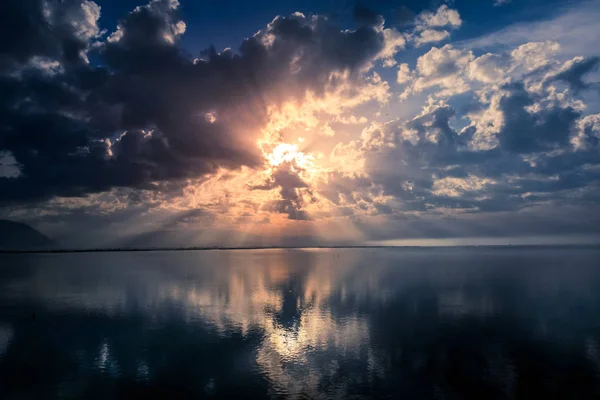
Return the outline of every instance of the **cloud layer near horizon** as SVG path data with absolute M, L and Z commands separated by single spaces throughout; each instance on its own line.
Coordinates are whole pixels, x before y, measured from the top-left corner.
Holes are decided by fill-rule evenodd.
M 598 207 L 600 169 L 599 58 L 592 52 L 574 55 L 556 40 L 525 41 L 479 50 L 478 43 L 494 43 L 493 37 L 454 44 L 446 43 L 464 22 L 458 11 L 445 5 L 416 14 L 401 27 L 388 26 L 384 18 L 361 6 L 354 9 L 355 26 L 348 30 L 326 16 L 297 14 L 277 17 L 234 50 L 209 48 L 194 58 L 179 45 L 187 24 L 180 19 L 177 0 L 154 0 L 126 14 L 112 33 L 101 29 L 101 8 L 91 0 L 7 0 L 0 5 L 0 14 L 14 16 L 0 28 L 0 206 L 4 216 L 53 224 L 90 218 L 104 221 L 123 220 L 149 229 L 184 227 L 243 232 L 238 240 L 255 235 L 310 237 L 335 241 L 363 241 L 410 237 L 440 237 L 519 234 L 501 221 L 531 218 L 539 226 L 520 229 L 531 234 L 599 233 L 573 218 Z M 405 48 L 421 52 L 413 62 L 401 62 Z M 302 220 L 301 231 L 290 231 L 290 220 Z M 144 218 L 124 218 L 129 209 Z

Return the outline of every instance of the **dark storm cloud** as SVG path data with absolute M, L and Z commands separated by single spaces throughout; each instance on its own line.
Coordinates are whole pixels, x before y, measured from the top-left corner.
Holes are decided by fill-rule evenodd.
M 499 136 L 501 146 L 510 151 L 520 153 L 528 153 L 562 147 L 568 144 L 569 137 L 572 132 L 575 122 L 582 114 L 570 107 L 561 107 L 557 105 L 552 105 L 535 114 L 528 112 L 526 107 L 533 105 L 536 99 L 524 89 L 523 84 L 516 84 L 506 88 L 510 94 L 504 97 L 500 103 L 500 107 L 505 117 L 505 122 Z
M 50 57 L 68 64 L 81 62 L 81 53 L 88 45 L 88 40 L 99 32 L 91 32 L 94 14 L 97 10 L 94 3 L 83 0 L 48 1 L 40 0 L 5 0 L 0 3 L 0 15 L 2 19 L 0 26 L 0 71 L 14 68 L 23 63 L 29 61 L 34 57 Z M 75 17 L 82 18 L 77 25 L 72 22 Z
M 79 196 L 118 187 L 161 189 L 165 186 L 156 183 L 199 177 L 223 167 L 258 166 L 263 160 L 254 142 L 267 117 L 267 105 L 303 96 L 307 89 L 322 91 L 334 71 L 349 71 L 352 75 L 374 58 L 384 45 L 383 33 L 375 27 L 364 25 L 354 31 L 343 31 L 322 16 L 307 18 L 300 14 L 276 18 L 263 30 L 243 42 L 237 52 L 208 49 L 195 60 L 177 45 L 186 27 L 177 17 L 177 2 L 173 0 L 153 0 L 147 5 L 138 7 L 121 21 L 116 32 L 103 37 L 96 23 L 97 11 L 94 3 L 84 0 L 56 2 L 4 0 L 0 5 L 3 22 L 0 26 L 0 151 L 9 151 L 21 168 L 19 178 L 0 178 L 0 203 L 44 200 L 56 196 Z

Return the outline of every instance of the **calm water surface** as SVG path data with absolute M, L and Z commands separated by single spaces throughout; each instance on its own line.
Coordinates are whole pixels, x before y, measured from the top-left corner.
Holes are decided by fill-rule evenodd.
M 290 250 L 0 255 L 0 399 L 83 398 L 387 398 L 428 399 L 591 399 L 600 396 L 600 251 L 592 249 L 406 249 Z

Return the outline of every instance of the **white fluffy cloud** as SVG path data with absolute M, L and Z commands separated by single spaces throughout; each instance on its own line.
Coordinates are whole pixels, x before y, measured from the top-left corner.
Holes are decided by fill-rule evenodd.
M 462 20 L 457 10 L 451 9 L 445 4 L 439 7 L 435 12 L 425 11 L 419 14 L 417 18 L 417 26 L 436 28 L 441 28 L 445 27 L 458 28 L 462 25 Z
M 407 66 L 401 66 L 398 71 L 399 83 L 413 81 L 410 91 L 417 93 L 438 88 L 434 93 L 436 97 L 446 97 L 466 92 L 472 89 L 494 88 L 503 83 L 508 83 L 512 80 L 521 79 L 529 86 L 533 85 L 539 87 L 545 81 L 571 68 L 583 59 L 576 58 L 563 65 L 555 57 L 560 49 L 560 44 L 550 41 L 543 42 L 529 42 L 518 46 L 509 52 L 493 53 L 486 53 L 477 57 L 472 50 L 456 47 L 451 44 L 447 44 L 441 47 L 433 47 L 426 53 L 417 59 L 416 68 L 413 72 L 407 70 Z
M 450 35 L 449 31 L 443 30 L 427 29 L 420 32 L 415 40 L 415 45 L 418 47 L 428 43 L 439 42 L 448 38 Z
M 400 84 L 404 84 L 408 82 L 413 79 L 413 74 L 411 73 L 409 65 L 406 63 L 402 63 L 398 68 L 396 81 Z
M 451 8 L 444 4 L 438 8 L 435 12 L 427 10 L 420 13 L 416 18 L 415 23 L 414 32 L 410 37 L 416 46 L 419 47 L 429 43 L 439 42 L 450 37 L 450 32 L 446 29 L 458 29 L 462 24 L 462 20 L 457 10 Z
M 425 89 L 433 87 L 440 87 L 443 94 L 454 94 L 466 91 L 469 87 L 464 77 L 464 72 L 466 69 L 475 58 L 472 52 L 459 49 L 455 49 L 452 45 L 448 44 L 440 48 L 434 47 L 428 52 L 417 59 L 417 63 L 416 72 L 418 76 L 413 85 L 413 89 L 417 92 L 421 92 Z
M 405 48 L 406 42 L 405 36 L 394 28 L 388 28 L 383 30 L 384 38 L 384 46 L 376 58 L 383 60 L 383 67 L 393 67 L 396 63 L 394 56 L 401 50 Z

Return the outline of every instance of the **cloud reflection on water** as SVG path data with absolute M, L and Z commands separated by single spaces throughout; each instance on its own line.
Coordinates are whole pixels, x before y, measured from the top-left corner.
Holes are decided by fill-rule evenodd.
M 199 393 L 220 397 L 246 393 L 275 396 L 344 397 L 351 393 L 368 397 L 393 393 L 425 397 L 445 393 L 487 395 L 495 392 L 498 398 L 519 398 L 528 393 L 524 380 L 538 392 L 564 390 L 576 375 L 583 394 L 597 386 L 599 329 L 593 317 L 600 308 L 594 252 L 559 251 L 447 250 L 342 250 L 152 253 L 124 253 L 89 255 L 49 255 L 12 258 L 12 268 L 3 268 L 0 277 L 0 303 L 3 313 L 0 323 L 9 332 L 4 359 L 0 353 L 0 377 L 10 365 L 23 361 L 21 352 L 35 337 L 77 369 L 57 373 L 56 379 L 77 382 L 96 373 L 127 385 L 126 390 L 117 385 L 114 391 L 167 389 L 176 382 L 188 382 L 191 398 Z M 88 386 L 81 381 L 78 394 L 85 394 Z M 49 360 L 46 367 L 61 360 Z M 24 316 L 31 311 L 33 321 Z

